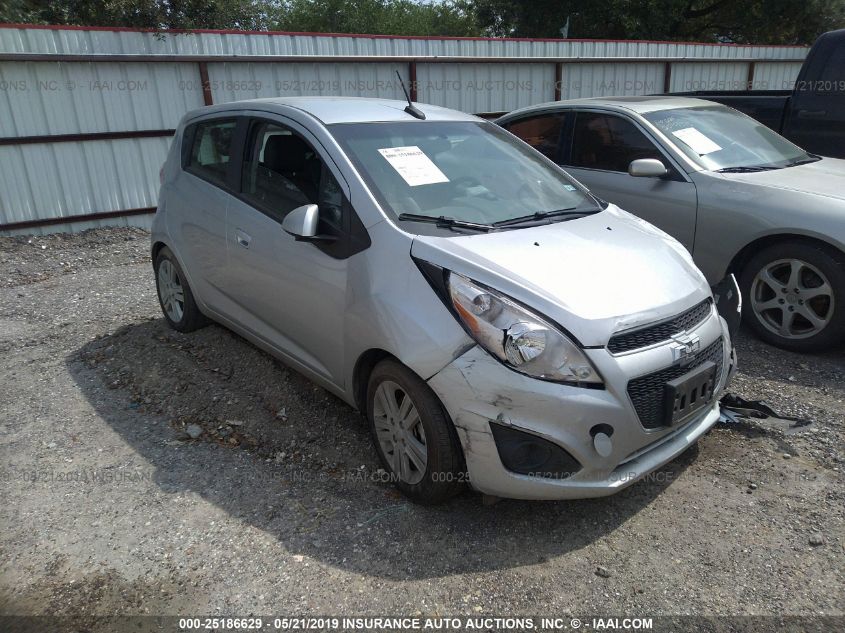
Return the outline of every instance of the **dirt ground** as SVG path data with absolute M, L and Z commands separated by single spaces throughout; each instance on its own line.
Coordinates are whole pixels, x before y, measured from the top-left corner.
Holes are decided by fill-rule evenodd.
M 813 421 L 798 430 L 779 423 L 720 425 L 657 475 L 610 498 L 571 502 L 502 502 L 489 506 L 469 492 L 438 508 L 412 506 L 380 479 L 379 463 L 359 414 L 229 331 L 215 325 L 185 336 L 168 329 L 159 311 L 148 256 L 148 234 L 134 229 L 102 229 L 75 236 L 0 238 L 0 504 L 0 611 L 4 614 L 63 614 L 96 629 L 96 616 L 117 614 L 458 615 L 843 615 L 845 597 L 844 521 L 845 356 L 841 350 L 818 356 L 801 356 L 774 349 L 743 333 L 738 342 L 740 366 L 732 391 L 747 398 L 763 398 L 778 411 Z

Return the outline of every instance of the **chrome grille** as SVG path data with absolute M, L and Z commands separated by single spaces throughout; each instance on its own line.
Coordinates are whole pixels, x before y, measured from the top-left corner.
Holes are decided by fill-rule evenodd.
M 712 361 L 716 366 L 716 385 L 720 382 L 722 374 L 723 356 L 723 339 L 720 338 L 694 356 L 691 362 L 683 366 L 675 365 L 644 376 L 633 379 L 627 384 L 627 392 L 642 424 L 645 428 L 652 429 L 662 427 L 664 422 L 663 400 L 665 383 L 689 372 L 708 361 Z
M 614 335 L 608 343 L 608 348 L 611 353 L 621 353 L 645 347 L 668 340 L 674 335 L 686 330 L 691 330 L 706 319 L 711 310 L 711 299 L 708 298 L 685 312 L 667 320 L 634 330 Z

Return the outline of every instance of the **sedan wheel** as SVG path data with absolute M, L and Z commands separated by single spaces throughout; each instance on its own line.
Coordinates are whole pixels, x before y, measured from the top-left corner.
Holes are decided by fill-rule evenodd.
M 825 350 L 841 345 L 845 339 L 845 255 L 828 246 L 813 242 L 796 240 L 774 244 L 761 250 L 748 261 L 740 274 L 740 286 L 745 299 L 744 321 L 763 339 L 777 346 L 799 352 L 808 352 Z
M 819 269 L 805 261 L 797 259 L 783 259 L 773 262 L 758 272 L 752 283 L 750 300 L 751 306 L 761 323 L 773 332 L 787 339 L 805 339 L 820 333 L 831 321 L 834 311 L 834 298 L 832 286 L 827 278 Z

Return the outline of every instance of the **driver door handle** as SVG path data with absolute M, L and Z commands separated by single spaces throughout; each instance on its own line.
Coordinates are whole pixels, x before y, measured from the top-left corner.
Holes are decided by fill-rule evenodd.
M 798 110 L 798 118 L 805 119 L 819 118 L 823 117 L 827 114 L 826 110 Z
M 250 243 L 252 238 L 250 236 L 240 229 L 236 229 L 236 238 L 239 245 L 245 248 L 249 248 Z

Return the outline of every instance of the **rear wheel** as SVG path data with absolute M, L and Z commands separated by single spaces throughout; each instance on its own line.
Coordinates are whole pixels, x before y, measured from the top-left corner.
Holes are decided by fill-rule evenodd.
M 440 401 L 427 384 L 402 364 L 393 360 L 384 360 L 375 367 L 369 379 L 367 402 L 367 415 L 376 449 L 393 482 L 404 494 L 417 503 L 432 504 L 443 502 L 458 492 L 462 487 L 463 458 L 456 432 Z
M 842 254 L 824 246 L 805 242 L 786 242 L 766 248 L 752 258 L 745 267 L 741 276 L 742 289 L 746 299 L 745 320 L 761 338 L 777 346 L 799 352 L 819 351 L 841 343 L 845 337 L 845 266 Z
M 161 308 L 168 323 L 172 328 L 182 332 L 189 332 L 202 327 L 209 323 L 197 306 L 188 283 L 176 259 L 168 248 L 164 246 L 157 255 L 154 264 L 157 292 Z

